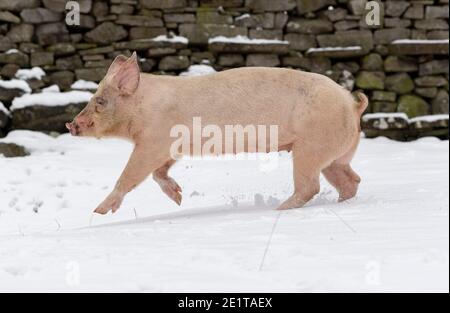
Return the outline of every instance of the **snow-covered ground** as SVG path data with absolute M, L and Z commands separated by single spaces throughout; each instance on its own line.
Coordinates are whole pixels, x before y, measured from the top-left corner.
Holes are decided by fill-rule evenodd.
M 67 135 L 54 138 L 38 133 L 16 130 L 0 141 L 15 142 L 24 145 L 33 152 L 30 157 L 10 159 L 0 157 L 0 291 L 129 291 L 170 292 L 257 291 L 292 292 L 331 291 L 343 292 L 372 291 L 449 291 L 449 142 L 429 138 L 410 143 L 399 143 L 382 138 L 371 140 L 363 139 L 353 166 L 363 179 L 358 197 L 345 203 L 336 203 L 337 193 L 323 180 L 321 194 L 305 208 L 280 213 L 274 210 L 277 200 L 284 200 L 292 191 L 290 154 L 282 153 L 276 170 L 261 171 L 260 162 L 253 160 L 185 160 L 174 166 L 172 175 L 184 189 L 183 205 L 179 208 L 162 193 L 150 178 L 127 197 L 120 211 L 113 215 L 92 217 L 91 212 L 111 189 L 125 164 L 131 149 L 130 144 L 120 141 L 73 138 Z M 271 242 L 267 244 L 276 220 L 276 225 Z

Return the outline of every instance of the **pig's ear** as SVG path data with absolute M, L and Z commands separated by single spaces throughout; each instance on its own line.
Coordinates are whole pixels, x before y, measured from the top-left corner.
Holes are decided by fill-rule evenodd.
M 110 66 L 107 72 L 107 75 L 111 75 L 110 76 L 116 73 L 120 67 L 120 66 L 126 62 L 128 58 L 126 56 L 122 55 L 118 55 L 114 60 Z
M 135 92 L 139 84 L 140 76 L 140 72 L 139 67 L 137 61 L 137 56 L 135 51 L 131 57 L 127 59 L 124 63 L 120 65 L 112 80 L 116 85 L 120 92 L 126 95 L 130 95 Z

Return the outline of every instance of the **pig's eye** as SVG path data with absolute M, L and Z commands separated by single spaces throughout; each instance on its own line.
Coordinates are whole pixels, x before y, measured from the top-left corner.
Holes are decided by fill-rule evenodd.
M 106 100 L 104 98 L 100 97 L 96 97 L 95 102 L 96 100 L 96 104 L 101 105 L 102 105 L 102 106 L 106 104 Z
M 96 97 L 95 100 L 96 106 L 95 104 L 95 109 L 97 113 L 100 113 L 104 108 L 107 102 L 104 98 L 98 97 Z

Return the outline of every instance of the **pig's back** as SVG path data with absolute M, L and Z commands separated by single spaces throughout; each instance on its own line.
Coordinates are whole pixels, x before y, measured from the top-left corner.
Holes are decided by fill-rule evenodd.
M 182 116 L 190 117 L 200 116 L 205 123 L 234 125 L 241 124 L 274 125 L 272 124 L 286 125 L 292 117 L 293 112 L 297 111 L 320 112 L 325 115 L 327 111 L 333 112 L 333 106 L 348 106 L 343 110 L 349 110 L 351 96 L 348 92 L 327 77 L 322 75 L 294 70 L 277 68 L 261 68 L 255 67 L 229 70 L 204 76 L 181 78 L 176 78 L 176 98 L 179 103 L 179 110 L 183 112 Z

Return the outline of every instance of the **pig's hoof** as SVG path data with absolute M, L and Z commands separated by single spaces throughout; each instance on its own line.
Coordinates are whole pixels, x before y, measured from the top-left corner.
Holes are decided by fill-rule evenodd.
M 277 209 L 278 210 L 287 210 L 292 209 L 299 208 L 303 207 L 306 203 L 306 202 L 302 200 L 299 196 L 295 195 L 293 195 L 279 206 Z
M 182 190 L 180 186 L 171 178 L 168 178 L 161 186 L 163 192 L 167 194 L 173 201 L 179 205 L 181 205 L 182 199 L 182 193 L 181 195 Z
M 182 201 L 182 194 L 180 193 L 176 193 L 174 197 L 175 198 L 172 198 L 177 204 L 178 205 L 180 206 Z
M 166 185 L 163 189 L 164 193 L 166 193 L 173 201 L 179 205 L 181 205 L 182 197 L 181 193 L 176 189 L 173 189 L 167 186 Z
M 358 177 L 354 179 L 349 179 L 347 183 L 343 186 L 343 188 L 339 190 L 339 200 L 337 201 L 342 202 L 348 200 L 356 196 L 358 189 L 359 184 L 361 180 Z
M 94 213 L 100 214 L 104 215 L 111 211 L 114 213 L 119 209 L 123 199 L 124 198 L 120 196 L 115 194 L 110 194 L 94 211 Z

